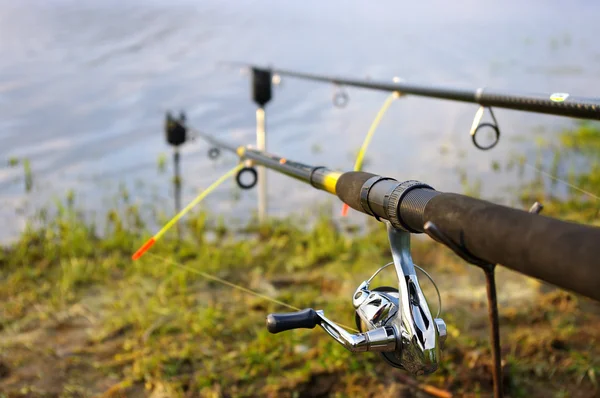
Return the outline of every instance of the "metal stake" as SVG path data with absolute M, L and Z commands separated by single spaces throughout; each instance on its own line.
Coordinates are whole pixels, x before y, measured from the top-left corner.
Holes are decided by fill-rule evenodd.
M 482 267 L 484 271 L 486 279 L 486 284 L 488 307 L 488 313 L 490 325 L 490 339 L 492 347 L 493 372 L 492 373 L 493 379 L 494 397 L 498 398 L 503 397 L 502 368 L 501 363 L 500 333 L 499 332 L 499 318 L 497 298 L 495 278 L 495 265 L 490 264 L 486 267 Z
M 258 218 L 260 223 L 265 222 L 267 216 L 268 202 L 267 179 L 267 169 L 263 166 L 257 166 L 258 180 Z M 265 113 L 264 108 L 260 107 L 256 111 L 256 124 L 257 128 L 256 132 L 257 142 L 257 150 L 266 151 L 266 134 Z
M 272 76 L 270 70 L 256 68 L 252 68 L 252 98 L 258 107 L 256 111 L 257 139 L 257 148 L 262 151 L 266 151 L 266 138 L 265 115 L 264 107 L 272 99 Z M 258 177 L 258 217 L 260 223 L 265 223 L 267 216 L 268 202 L 267 198 L 268 194 L 266 176 L 267 171 L 264 166 L 257 167 Z
M 181 210 L 181 188 L 182 186 L 180 172 L 180 155 L 178 147 L 174 147 L 173 157 L 174 165 L 174 175 L 173 184 L 174 188 L 175 210 L 175 214 L 178 214 Z M 181 240 L 181 228 L 179 223 L 177 223 L 176 227 L 179 243 Z

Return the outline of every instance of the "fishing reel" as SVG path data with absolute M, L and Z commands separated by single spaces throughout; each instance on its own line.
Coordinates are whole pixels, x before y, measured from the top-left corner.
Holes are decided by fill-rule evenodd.
M 352 299 L 359 333 L 353 334 L 327 318 L 322 310 L 316 311 L 310 308 L 295 313 L 277 314 L 269 314 L 267 318 L 267 328 L 272 333 L 301 328 L 313 328 L 317 325 L 321 326 L 330 336 L 351 352 L 380 352 L 383 357 L 391 366 L 404 369 L 414 375 L 429 374 L 437 370 L 442 348 L 447 335 L 446 324 L 439 316 L 432 317 L 425 297 L 420 287 L 410 253 L 410 233 L 397 230 L 388 223 L 388 236 L 394 261 L 380 268 L 367 280 L 361 283 L 355 292 Z M 391 287 L 370 288 L 371 281 L 381 270 L 394 263 L 399 283 L 398 289 Z

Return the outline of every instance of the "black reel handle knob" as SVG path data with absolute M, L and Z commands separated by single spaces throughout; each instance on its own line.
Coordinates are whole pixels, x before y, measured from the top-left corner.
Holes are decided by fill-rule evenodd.
M 311 329 L 320 324 L 321 320 L 316 311 L 312 308 L 308 308 L 297 312 L 278 314 L 269 314 L 267 317 L 267 328 L 269 332 L 274 334 L 285 331 L 294 329 L 303 328 Z

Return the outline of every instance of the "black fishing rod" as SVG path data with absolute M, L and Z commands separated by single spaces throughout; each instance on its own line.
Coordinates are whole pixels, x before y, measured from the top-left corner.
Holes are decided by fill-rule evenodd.
M 255 165 L 260 165 L 289 176 L 337 196 L 346 204 L 358 211 L 374 217 L 378 220 L 387 220 L 394 228 L 414 233 L 426 233 L 439 241 L 439 232 L 443 234 L 457 246 L 462 246 L 470 256 L 492 264 L 499 263 L 513 270 L 600 301 L 600 259 L 595 248 L 600 240 L 600 228 L 567 222 L 518 210 L 459 194 L 438 192 L 426 184 L 414 181 L 399 182 L 395 179 L 364 172 L 341 172 L 300 163 L 247 146 L 235 146 L 216 139 L 208 134 L 202 133 L 201 137 L 236 154 L 242 160 L 250 160 Z
M 313 166 L 294 161 L 247 146 L 237 146 L 218 139 L 212 135 L 185 127 L 212 145 L 234 153 L 242 160 L 250 161 L 244 169 L 250 169 L 257 165 L 262 166 L 291 177 L 334 195 L 354 209 L 380 220 L 386 220 L 396 229 L 414 233 L 426 233 L 441 243 L 454 242 L 453 247 L 462 247 L 469 257 L 493 264 L 501 264 L 513 270 L 600 301 L 600 259 L 596 247 L 600 239 L 600 228 L 558 220 L 507 207 L 459 194 L 439 192 L 428 185 L 414 180 L 399 182 L 395 179 L 364 172 L 339 172 L 320 166 Z
M 250 64 L 238 63 L 232 64 L 246 66 L 255 70 L 276 75 L 329 83 L 341 86 L 349 86 L 391 92 L 397 92 L 403 95 L 411 95 L 473 103 L 489 108 L 494 107 L 571 117 L 594 120 L 600 120 L 600 98 L 593 98 L 577 96 L 563 92 L 547 93 L 543 94 L 537 93 L 531 93 L 527 94 L 493 90 L 487 88 L 463 89 L 405 83 L 401 81 L 397 82 L 386 82 L 346 78 L 324 75 L 306 73 L 276 68 L 266 68 Z
M 339 172 L 300 163 L 254 149 L 239 147 L 237 152 L 241 159 L 249 159 L 257 164 L 297 179 L 314 187 L 335 195 L 355 210 L 372 216 L 379 220 L 387 220 L 394 228 L 412 233 L 427 233 L 437 240 L 441 233 L 456 246 L 461 247 L 471 256 L 492 264 L 500 264 L 513 270 L 600 301 L 600 258 L 597 247 L 600 240 L 600 228 L 563 221 L 507 207 L 459 194 L 438 192 L 427 184 L 412 180 L 401 182 L 395 179 L 364 172 Z
M 446 325 L 439 315 L 432 317 L 418 282 L 410 252 L 410 233 L 424 233 L 446 245 L 466 261 L 483 269 L 486 276 L 493 363 L 494 397 L 503 397 L 498 307 L 494 271 L 497 264 L 600 301 L 600 257 L 598 251 L 600 228 L 562 221 L 537 214 L 541 208 L 535 206 L 530 213 L 459 194 L 439 192 L 427 184 L 413 180 L 404 181 L 365 172 L 339 172 L 300 163 L 254 149 L 239 147 L 239 156 L 335 195 L 355 210 L 386 221 L 391 250 L 399 282 L 398 289 L 390 287 L 371 289 L 369 283 L 385 266 L 358 287 L 353 296 L 357 325 L 361 333 L 352 334 L 326 317 L 322 311 L 307 309 L 294 313 L 268 315 L 267 328 L 273 333 L 299 328 L 313 328 L 318 325 L 351 352 L 378 351 L 390 365 L 402 368 L 414 374 L 426 374 L 435 371 L 446 339 Z M 398 292 L 396 296 L 389 292 Z
M 414 374 L 426 374 L 436 371 L 446 336 L 446 324 L 438 315 L 432 316 L 419 284 L 410 252 L 410 233 L 424 233 L 451 249 L 464 260 L 481 268 L 486 276 L 493 363 L 494 397 L 503 397 L 499 320 L 494 268 L 499 264 L 523 274 L 600 301 L 600 258 L 597 247 L 600 240 L 600 228 L 563 221 L 539 215 L 542 206 L 536 203 L 529 212 L 511 208 L 463 195 L 438 191 L 429 185 L 415 180 L 402 181 L 366 172 L 337 172 L 321 166 L 312 166 L 247 147 L 239 147 L 236 152 L 241 159 L 246 159 L 335 195 L 352 208 L 386 223 L 393 260 L 399 283 L 398 288 L 390 287 L 370 288 L 371 281 L 386 265 L 358 287 L 353 296 L 358 334 L 352 334 L 326 317 L 322 311 L 307 309 L 295 313 L 271 314 L 267 317 L 267 329 L 273 333 L 299 328 L 313 328 L 318 325 L 351 352 L 376 351 L 392 366 L 402 368 Z
M 502 375 L 498 310 L 494 272 L 497 264 L 600 301 L 600 259 L 597 248 L 600 237 L 600 228 L 562 221 L 537 214 L 542 208 L 538 203 L 528 212 L 499 205 L 463 195 L 438 191 L 426 183 L 413 180 L 404 181 L 360 171 L 342 172 L 294 161 L 247 146 L 233 146 L 205 133 L 196 134 L 214 146 L 234 152 L 242 162 L 210 186 L 136 252 L 132 259 L 137 259 L 157 241 L 184 213 L 229 177 L 237 173 L 238 185 L 242 172 L 253 171 L 255 185 L 257 177 L 254 166 L 263 166 L 335 195 L 353 209 L 385 222 L 393 261 L 377 269 L 373 275 L 359 285 L 352 297 L 358 333 L 352 333 L 345 327 L 328 319 L 322 311 L 309 308 L 292 313 L 273 314 L 267 315 L 267 328 L 272 334 L 299 328 L 313 328 L 318 325 L 339 343 L 352 352 L 378 351 L 387 363 L 416 375 L 432 373 L 438 368 L 442 349 L 447 337 L 447 326 L 441 318 L 441 300 L 438 293 L 438 313 L 433 316 L 420 286 L 410 251 L 410 234 L 424 233 L 447 246 L 466 261 L 483 269 L 486 276 L 493 363 L 494 397 L 502 397 Z M 398 287 L 386 286 L 371 288 L 372 281 L 382 270 L 393 264 L 398 280 Z M 434 280 L 421 269 L 429 279 Z

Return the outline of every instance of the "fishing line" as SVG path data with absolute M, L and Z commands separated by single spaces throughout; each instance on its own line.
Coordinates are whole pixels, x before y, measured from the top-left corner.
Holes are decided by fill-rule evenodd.
M 168 229 L 169 229 L 190 210 L 212 192 L 226 180 L 241 170 L 245 165 L 240 164 L 235 167 L 223 175 L 206 189 L 202 192 L 182 210 L 166 223 L 164 227 L 146 242 L 133 254 L 132 259 L 137 260 L 165 234 Z
M 530 164 L 526 163 L 525 164 L 525 165 L 534 170 L 556 181 L 564 184 L 568 186 L 573 189 L 574 189 L 595 199 L 596 200 L 600 200 L 600 197 L 588 191 L 582 189 L 566 181 L 552 175 L 552 174 L 548 173 L 543 170 L 536 167 Z
M 197 269 L 180 263 L 171 259 L 157 255 L 153 253 L 149 253 L 149 255 L 160 261 L 165 261 L 181 269 L 201 276 L 205 278 L 227 286 L 241 291 L 245 293 L 279 305 L 295 311 L 300 311 L 301 309 L 292 305 L 242 286 Z M 354 332 L 358 332 L 358 330 L 342 324 L 338 324 Z
M 364 160 L 365 155 L 369 145 L 375 132 L 384 116 L 394 100 L 400 97 L 400 93 L 396 91 L 391 94 L 384 102 L 377 114 L 370 127 L 357 156 L 354 167 L 354 171 L 361 171 Z M 348 212 L 349 206 L 344 203 L 342 210 L 342 216 L 346 216 Z

